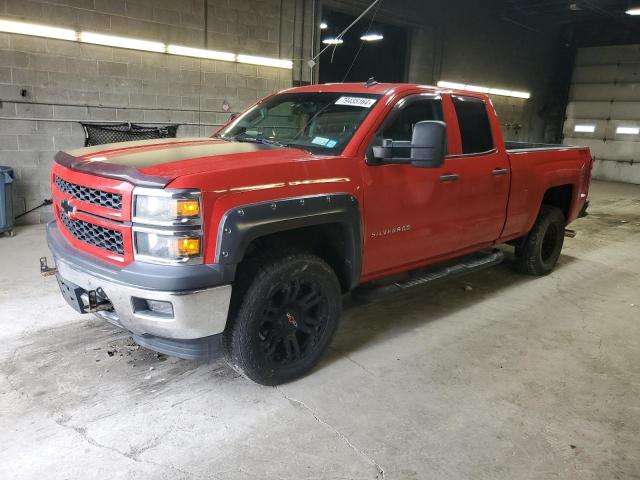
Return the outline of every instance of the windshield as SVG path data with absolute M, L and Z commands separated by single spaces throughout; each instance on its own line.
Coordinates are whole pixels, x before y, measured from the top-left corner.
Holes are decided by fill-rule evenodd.
M 300 148 L 322 155 L 336 155 L 342 152 L 351 138 L 378 100 L 381 95 L 319 92 L 282 94 L 275 96 L 245 112 L 217 135 L 222 138 L 239 141 L 256 141 Z

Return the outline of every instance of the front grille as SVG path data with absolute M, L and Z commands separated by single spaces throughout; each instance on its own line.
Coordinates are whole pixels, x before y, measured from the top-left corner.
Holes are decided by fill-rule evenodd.
M 60 220 L 73 237 L 88 244 L 117 254 L 124 255 L 124 246 L 122 233 L 117 231 L 89 223 L 82 220 L 71 219 L 64 211 L 59 210 Z
M 59 190 L 70 195 L 79 200 L 96 205 L 116 210 L 122 210 L 122 195 L 108 192 L 71 183 L 57 176 L 55 178 L 55 184 Z

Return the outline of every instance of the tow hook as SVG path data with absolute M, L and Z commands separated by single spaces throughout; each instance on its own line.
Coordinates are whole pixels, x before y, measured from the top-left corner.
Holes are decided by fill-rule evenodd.
M 103 299 L 107 297 L 104 292 L 100 287 L 96 290 L 92 290 L 87 292 L 88 300 L 88 304 L 85 308 L 85 313 L 94 313 L 102 311 L 108 311 L 113 310 L 113 306 L 111 302 Z M 100 300 L 97 299 L 100 297 Z
M 574 238 L 577 236 L 577 232 L 574 230 L 569 229 L 565 229 L 564 234 L 566 237 L 570 238 Z
M 45 277 L 49 276 L 54 275 L 58 272 L 56 267 L 49 267 L 47 263 L 47 258 L 45 257 L 41 257 L 39 261 L 40 261 L 40 271 L 41 275 Z

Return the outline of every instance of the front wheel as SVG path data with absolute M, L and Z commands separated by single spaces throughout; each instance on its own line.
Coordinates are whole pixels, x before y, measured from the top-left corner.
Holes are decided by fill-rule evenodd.
M 549 274 L 554 268 L 559 258 L 564 241 L 565 217 L 561 210 L 555 207 L 543 205 L 539 215 L 531 231 L 523 241 L 516 249 L 516 254 L 519 269 L 524 273 L 531 275 L 538 276 Z
M 318 256 L 300 252 L 290 252 L 269 260 L 260 261 L 252 268 L 245 268 L 237 287 L 245 291 L 238 292 L 238 300 L 224 336 L 226 358 L 232 367 L 250 379 L 262 385 L 277 385 L 299 378 L 311 370 L 325 353 L 336 330 L 341 310 L 341 292 L 339 283 L 333 270 Z

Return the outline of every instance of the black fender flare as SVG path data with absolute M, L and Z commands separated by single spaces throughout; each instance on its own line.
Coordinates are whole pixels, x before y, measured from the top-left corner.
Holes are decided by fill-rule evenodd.
M 355 287 L 359 282 L 362 265 L 362 227 L 359 203 L 355 197 L 347 193 L 328 194 L 288 198 L 235 207 L 226 212 L 219 225 L 216 247 L 216 263 L 224 265 L 236 265 L 242 261 L 249 245 L 257 238 L 301 228 L 330 224 L 340 224 L 344 229 L 346 237 L 342 254 L 349 271 L 349 288 Z

